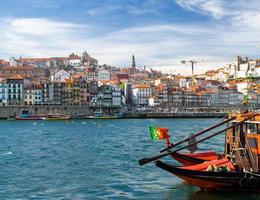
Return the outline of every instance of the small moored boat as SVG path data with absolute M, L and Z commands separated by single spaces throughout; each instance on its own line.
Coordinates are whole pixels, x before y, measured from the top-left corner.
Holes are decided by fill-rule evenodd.
M 118 119 L 123 117 L 123 114 L 122 113 L 118 113 L 108 114 L 101 112 L 95 112 L 93 115 L 89 116 L 87 116 L 87 118 L 92 119 Z
M 67 120 L 71 119 L 71 116 L 69 115 L 61 115 L 55 114 L 57 115 L 47 115 L 44 120 Z
M 15 117 L 16 120 L 44 120 L 45 118 L 44 116 L 34 115 L 29 114 L 29 111 L 25 110 L 23 110 L 20 115 Z

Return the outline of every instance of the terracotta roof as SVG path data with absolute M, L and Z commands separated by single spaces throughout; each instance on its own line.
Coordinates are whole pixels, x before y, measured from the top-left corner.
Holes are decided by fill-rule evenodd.
M 151 85 L 143 84 L 138 84 L 134 85 L 134 88 L 151 88 Z
M 77 55 L 72 55 L 68 57 L 70 58 L 68 59 L 72 59 L 70 60 L 75 59 L 80 59 L 82 58 Z
M 51 60 L 51 58 L 21 58 L 19 59 L 18 60 L 18 61 L 23 62 L 46 62 Z
M 49 59 L 52 61 L 57 60 L 61 61 L 65 61 L 69 59 L 66 57 L 53 57 Z
M 11 66 L 7 67 L 1 67 L 0 70 L 22 70 L 20 71 L 25 70 L 33 70 L 36 68 L 33 66 L 22 66 L 24 67 L 20 66 L 17 67 Z
M 24 79 L 21 75 L 17 74 L 17 75 L 10 76 L 10 77 L 6 79 L 9 79 L 22 80 Z
M 118 81 L 116 80 L 102 80 L 98 81 L 101 82 L 103 84 L 118 84 Z
M 72 78 L 79 78 L 84 76 L 85 74 L 82 72 L 78 73 L 76 73 L 72 75 Z

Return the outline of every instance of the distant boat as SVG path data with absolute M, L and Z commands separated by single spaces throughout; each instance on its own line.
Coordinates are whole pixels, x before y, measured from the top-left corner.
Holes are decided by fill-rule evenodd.
M 53 115 L 47 115 L 44 120 L 67 120 L 71 119 L 71 116 L 69 115 L 60 115 L 57 114 Z
M 11 121 L 16 120 L 15 117 L 8 117 L 7 120 Z
M 8 118 L 8 120 L 15 120 L 13 119 L 18 120 L 67 120 L 71 119 L 71 116 L 69 115 L 63 115 L 55 114 L 51 115 L 53 114 L 45 115 L 31 115 L 28 110 L 23 110 L 19 116 L 13 117 Z
M 101 112 L 95 112 L 93 115 L 89 116 L 87 116 L 87 118 L 92 119 L 115 119 L 122 118 L 123 116 L 123 114 L 122 113 L 118 113 L 108 114 Z
M 20 115 L 15 117 L 16 120 L 44 120 L 45 118 L 44 116 L 32 115 L 30 114 L 28 110 L 23 110 Z M 8 119 L 8 120 L 12 120 L 10 119 L 12 118 Z

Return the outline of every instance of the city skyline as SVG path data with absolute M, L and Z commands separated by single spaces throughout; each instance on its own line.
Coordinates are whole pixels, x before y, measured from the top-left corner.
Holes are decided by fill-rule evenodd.
M 228 63 L 232 63 L 232 58 L 237 54 L 246 55 L 257 59 L 259 49 L 257 47 L 260 30 L 260 15 L 257 11 L 260 7 L 260 2 L 253 0 L 248 4 L 243 0 L 232 2 L 221 0 L 175 0 L 166 0 L 162 2 L 157 0 L 136 1 L 109 0 L 90 2 L 75 0 L 48 0 L 44 1 L 34 0 L 25 0 L 22 5 L 18 0 L 1 1 L 0 6 L 5 8 L 0 15 L 1 34 L 0 43 L 1 41 L 0 54 L 4 59 L 11 56 L 20 57 L 46 57 L 66 55 L 72 52 L 79 53 L 86 50 L 102 64 L 106 64 L 118 66 L 131 66 L 131 55 L 135 53 L 137 66 L 147 65 L 148 67 L 152 65 L 171 64 L 176 65 L 171 70 L 179 71 L 183 74 L 190 74 L 190 66 L 177 65 L 182 60 L 195 59 L 209 61 L 199 65 L 195 71 L 197 73 L 205 71 L 214 67 L 220 67 Z M 158 67 L 162 71 L 168 68 Z

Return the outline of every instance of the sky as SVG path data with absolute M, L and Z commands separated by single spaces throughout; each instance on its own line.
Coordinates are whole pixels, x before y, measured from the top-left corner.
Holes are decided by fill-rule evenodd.
M 66 56 L 73 52 L 80 54 L 85 50 L 92 56 L 98 59 L 100 64 L 107 64 L 120 67 L 131 65 L 132 54 L 135 55 L 137 67 L 145 66 L 173 73 L 191 74 L 190 64 L 180 65 L 181 60 L 193 60 L 204 61 L 196 63 L 195 72 L 200 73 L 206 70 L 219 68 L 228 63 L 232 63 L 234 56 L 238 54 L 252 58 L 259 58 L 260 46 L 260 0 L 254 0 L 137 0 L 18 0 L 0 0 L 1 9 L 0 16 L 0 58 L 7 59 L 11 56 L 20 57 L 41 57 Z

